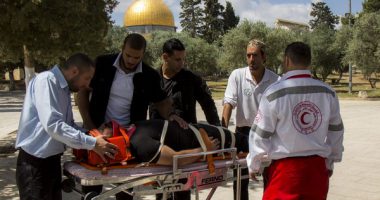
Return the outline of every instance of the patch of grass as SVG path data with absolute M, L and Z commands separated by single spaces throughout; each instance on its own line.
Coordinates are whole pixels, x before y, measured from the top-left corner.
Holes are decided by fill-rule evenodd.
M 225 90 L 227 86 L 228 79 L 219 79 L 221 80 L 213 81 L 206 81 L 212 93 L 212 96 L 214 100 L 218 100 L 223 99 Z
M 369 99 L 374 98 L 380 98 L 380 89 L 378 88 L 371 88 L 371 86 L 368 80 L 364 79 L 362 74 L 358 73 L 354 73 L 352 77 L 352 94 L 348 94 L 349 88 L 348 89 L 349 85 L 348 86 L 349 79 L 349 75 L 347 74 L 343 74 L 343 76 L 339 84 L 331 85 L 335 90 L 337 93 L 340 99 L 350 98 L 351 99 L 360 99 L 358 96 L 359 91 L 366 91 Z M 334 74 L 329 76 L 328 80 L 325 82 L 331 84 L 331 80 L 333 79 L 337 79 L 338 75 Z M 379 87 L 380 83 L 378 80 L 377 87 Z

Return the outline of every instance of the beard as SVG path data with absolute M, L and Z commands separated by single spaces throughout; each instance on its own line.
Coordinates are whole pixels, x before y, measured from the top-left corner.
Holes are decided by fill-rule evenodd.
M 175 74 L 179 73 L 182 69 L 182 67 L 175 67 L 171 68 L 170 72 L 171 70 L 171 73 Z
M 141 61 L 141 60 L 136 64 L 125 63 L 124 59 L 122 57 L 119 62 L 120 66 L 121 69 L 126 73 L 134 72 L 137 68 L 139 64 Z
M 261 68 L 260 67 L 259 65 L 252 64 L 250 65 L 249 66 L 249 70 L 252 71 L 256 71 Z
M 68 81 L 68 85 L 71 92 L 78 92 L 80 89 L 76 84 L 80 78 L 79 74 L 78 76 L 77 74 L 76 76 L 69 80 Z

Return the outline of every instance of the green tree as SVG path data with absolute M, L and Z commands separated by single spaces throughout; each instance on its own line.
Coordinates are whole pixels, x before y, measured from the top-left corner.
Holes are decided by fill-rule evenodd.
M 106 42 L 105 53 L 116 53 L 120 52 L 124 40 L 127 35 L 127 32 L 126 27 L 119 26 L 115 25 L 113 25 L 108 31 L 106 38 L 105 37 Z
M 337 81 L 338 84 L 341 79 L 343 74 L 348 68 L 349 60 L 346 60 L 345 58 L 348 52 L 348 46 L 350 42 L 352 39 L 352 32 L 349 26 L 348 25 L 344 25 L 336 32 L 335 37 L 335 39 L 333 43 L 331 48 L 333 48 L 335 52 L 337 52 L 339 64 L 335 66 L 334 70 L 339 73 L 339 77 Z
M 237 17 L 235 14 L 234 8 L 232 6 L 231 2 L 227 1 L 226 2 L 226 7 L 224 12 L 223 12 L 224 32 L 225 33 L 229 30 L 236 27 L 238 24 L 240 19 L 238 15 Z
M 338 59 L 339 55 L 337 51 L 331 46 L 334 42 L 335 36 L 335 31 L 325 24 L 314 29 L 310 34 L 309 42 L 311 47 L 312 53 L 312 71 L 314 76 L 323 80 L 324 82 L 332 72 L 334 68 L 340 64 Z
M 380 11 L 380 1 L 378 0 L 364 0 L 363 5 L 362 3 L 363 7 L 363 12 L 366 13 L 376 12 Z
M 338 16 L 334 15 L 331 11 L 330 9 L 325 2 L 319 2 L 315 3 L 312 3 L 312 10 L 310 14 L 313 18 L 309 23 L 312 30 L 318 27 L 319 26 L 324 25 L 328 27 L 329 29 L 333 30 L 335 29 L 335 25 L 338 24 L 339 20 Z
M 0 70 L 2 74 L 8 72 L 10 76 L 9 87 L 10 91 L 11 90 L 15 89 L 15 82 L 13 78 L 13 70 L 17 67 L 19 66 L 20 59 L 22 56 L 22 47 L 15 45 L 17 44 L 12 44 L 6 45 L 4 41 L 0 39 Z M 11 55 L 8 50 L 8 49 L 19 49 L 19 51 L 14 51 Z
M 279 74 L 281 73 L 280 68 L 283 61 L 284 51 L 287 45 L 291 43 L 299 40 L 298 36 L 296 32 L 282 29 L 278 28 L 274 28 L 276 29 L 271 29 L 271 30 L 267 36 L 266 41 L 266 55 L 267 57 L 265 65 L 269 68 L 273 70 L 275 72 Z
M 199 36 L 201 32 L 202 21 L 203 15 L 203 11 L 201 7 L 201 0 L 182 0 L 180 3 L 182 11 L 181 10 L 180 16 L 179 16 L 181 20 L 180 23 L 183 29 L 183 31 L 187 32 L 193 37 Z
M 217 50 L 215 46 L 211 44 L 209 44 L 204 40 L 199 38 L 195 38 L 191 37 L 188 33 L 183 32 L 179 33 L 167 32 L 160 31 L 158 32 L 153 32 L 149 41 L 147 50 L 148 60 L 153 66 L 158 67 L 162 66 L 162 61 L 161 57 L 162 53 L 162 46 L 167 39 L 176 38 L 182 41 L 185 46 L 186 50 L 186 62 L 185 67 L 186 67 L 196 73 L 203 75 L 211 75 L 218 71 L 216 62 L 217 56 Z
M 0 2 L 0 9 L 2 16 L 0 19 L 0 33 L 2 52 L 1 54 L 8 54 L 12 57 L 19 57 L 21 51 L 25 66 L 26 78 L 26 84 L 34 74 L 34 67 L 35 63 L 41 63 L 47 65 L 55 63 L 75 52 L 83 52 L 93 56 L 103 51 L 105 43 L 104 38 L 110 23 L 110 13 L 117 4 L 117 0 L 102 0 L 86 1 L 68 0 L 64 1 L 56 0 L 33 0 L 29 1 L 23 0 L 4 0 Z
M 222 72 L 228 74 L 234 69 L 245 66 L 247 65 L 246 60 L 246 48 L 249 41 L 254 38 L 260 39 L 265 42 L 267 39 L 267 35 L 270 33 L 271 29 L 267 27 L 265 23 L 259 22 L 254 23 L 245 19 L 244 21 L 235 28 L 232 29 L 222 37 L 222 46 L 220 49 L 218 61 L 218 65 L 221 68 Z
M 14 61 L 12 62 L 0 62 L 0 69 L 1 73 L 0 74 L 2 75 L 6 73 L 8 73 L 9 77 L 9 82 L 8 86 L 9 91 L 15 90 L 16 86 L 15 81 L 13 74 L 14 69 L 15 69 L 19 66 L 18 64 L 20 63 L 15 63 Z
M 351 59 L 358 68 L 361 69 L 365 77 L 369 78 L 371 74 L 375 72 L 380 72 L 380 13 L 376 12 L 371 13 L 366 13 L 359 17 L 357 21 L 354 26 L 353 38 L 349 45 L 348 49 L 348 53 L 345 58 L 345 60 Z
M 204 11 L 204 23 L 202 27 L 202 38 L 206 40 L 207 42 L 212 43 L 220 38 L 223 34 L 223 29 L 224 25 L 222 16 L 224 8 L 218 1 L 219 0 L 205 0 L 204 5 L 205 6 Z
M 346 25 L 348 26 L 350 21 L 348 20 L 351 19 L 351 25 L 354 25 L 356 20 L 356 17 L 353 15 L 346 14 L 345 16 L 340 18 L 340 20 L 342 24 L 342 25 Z

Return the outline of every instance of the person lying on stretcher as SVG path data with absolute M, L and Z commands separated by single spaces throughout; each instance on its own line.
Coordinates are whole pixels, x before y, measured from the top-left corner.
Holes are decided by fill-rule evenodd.
M 194 132 L 193 128 L 185 129 L 181 128 L 176 122 L 168 122 L 166 133 L 163 141 L 163 145 L 161 147 L 161 139 L 165 122 L 166 121 L 157 119 L 153 120 L 140 121 L 134 124 L 135 128 L 134 133 L 129 137 L 130 145 L 129 149 L 136 162 L 145 163 L 155 163 L 161 165 L 173 165 L 173 156 L 177 155 L 204 152 L 203 151 L 201 143 Z M 238 152 L 244 145 L 248 146 L 248 139 L 245 135 L 235 134 L 224 128 L 218 128 L 214 126 L 205 124 L 193 124 L 196 130 L 204 129 L 208 136 L 202 136 L 204 141 L 207 145 L 207 151 L 211 151 L 223 148 L 237 147 Z M 201 159 L 201 155 L 197 157 L 191 157 L 180 159 L 178 164 L 181 165 L 189 164 L 197 161 Z M 107 137 L 112 136 L 112 128 L 105 126 L 101 133 Z M 224 140 L 224 144 L 220 142 Z

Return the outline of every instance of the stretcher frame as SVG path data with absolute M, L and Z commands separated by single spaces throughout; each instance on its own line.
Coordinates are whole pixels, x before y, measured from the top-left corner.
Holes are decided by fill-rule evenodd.
M 71 161 L 64 163 L 64 174 L 67 178 L 62 183 L 64 192 L 75 192 L 84 197 L 84 200 L 103 200 L 120 192 L 126 192 L 132 196 L 151 195 L 162 193 L 165 200 L 169 194 L 173 192 L 192 190 L 195 194 L 196 200 L 199 200 L 199 191 L 202 190 L 212 188 L 207 197 L 207 200 L 211 199 L 218 186 L 226 185 L 230 181 L 237 181 L 236 199 L 240 200 L 240 181 L 250 177 L 241 175 L 241 169 L 246 168 L 246 160 L 237 158 L 236 148 L 225 149 L 198 153 L 177 155 L 173 157 L 173 166 L 149 166 L 141 167 L 140 169 L 148 171 L 148 173 L 141 173 L 134 176 L 121 176 L 115 175 L 117 169 L 111 169 L 107 175 L 101 175 L 101 172 L 88 169 L 75 162 Z M 228 159 L 214 161 L 215 167 L 214 175 L 209 173 L 206 162 L 199 162 L 184 166 L 178 166 L 178 160 L 184 158 L 196 156 L 204 156 L 212 154 L 225 154 L 227 153 L 231 155 Z M 82 194 L 81 190 L 76 188 L 76 184 L 84 186 L 89 186 L 111 184 L 112 188 L 99 194 L 92 192 L 86 194 Z M 227 173 L 229 169 L 237 169 L 237 177 L 228 177 Z M 79 171 L 97 174 L 90 178 L 75 171 L 73 168 Z M 163 169 L 158 173 L 149 173 L 149 169 Z M 188 178 L 186 183 L 177 182 L 178 180 Z M 146 185 L 153 182 L 157 185 L 154 187 Z M 137 171 L 140 168 L 128 168 Z M 127 168 L 119 170 L 129 170 Z

